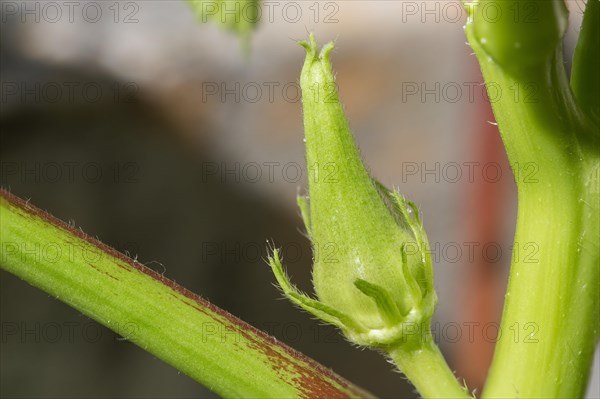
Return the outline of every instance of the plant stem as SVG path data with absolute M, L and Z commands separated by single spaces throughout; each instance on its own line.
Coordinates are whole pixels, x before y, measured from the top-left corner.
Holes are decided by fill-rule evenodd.
M 427 340 L 420 346 L 416 348 L 408 349 L 402 345 L 392 348 L 388 353 L 397 366 L 406 376 L 416 388 L 422 397 L 429 399 L 434 398 L 456 399 L 461 398 L 470 398 L 467 389 L 459 384 L 455 376 L 448 366 L 438 347 L 429 335 Z
M 560 39 L 551 54 L 542 54 L 537 63 L 525 63 L 516 56 L 503 60 L 494 59 L 482 46 L 472 26 L 486 21 L 482 19 L 468 24 L 467 35 L 479 61 L 486 83 L 500 89 L 502 93 L 492 105 L 517 183 L 519 205 L 512 264 L 498 342 L 483 394 L 484 398 L 567 398 L 582 397 L 585 390 L 598 331 L 598 287 L 600 283 L 599 252 L 599 175 L 598 126 L 582 112 L 572 95 L 565 72 Z M 490 24 L 486 40 L 489 44 L 505 33 L 499 25 Z M 541 18 L 536 26 L 527 25 L 526 29 L 544 31 L 555 22 Z M 539 10 L 557 5 L 556 1 L 538 2 Z M 512 7 L 517 2 L 495 3 Z M 501 61 L 512 63 L 508 70 Z M 521 90 L 520 97 L 515 97 L 515 90 Z
M 224 397 L 296 398 L 343 398 L 371 396 L 322 366 L 135 261 L 5 191 L 0 189 L 0 267 L 52 295 L 107 327 Z

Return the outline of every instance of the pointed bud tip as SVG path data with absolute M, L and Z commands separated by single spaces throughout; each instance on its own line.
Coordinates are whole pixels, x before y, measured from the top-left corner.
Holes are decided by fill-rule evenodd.
M 307 55 L 307 59 L 311 59 L 315 61 L 319 59 L 324 59 L 328 61 L 330 54 L 334 47 L 334 42 L 330 41 L 323 46 L 320 52 L 314 33 L 310 32 L 308 41 L 303 41 L 305 40 L 298 41 L 298 44 L 306 49 Z

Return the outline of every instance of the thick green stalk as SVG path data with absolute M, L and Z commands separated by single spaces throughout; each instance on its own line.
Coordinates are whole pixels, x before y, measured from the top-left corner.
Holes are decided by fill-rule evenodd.
M 360 390 L 322 366 L 149 269 L 5 191 L 0 190 L 0 267 L 59 299 L 116 332 L 224 397 L 281 398 L 328 398 L 371 397 L 368 393 Z
M 564 31 L 566 12 L 558 1 L 533 1 L 539 11 L 537 22 L 509 24 L 493 23 L 478 16 L 477 6 L 467 26 L 467 35 L 479 61 L 487 86 L 494 84 L 496 100 L 492 105 L 517 183 L 519 205 L 514 248 L 531 248 L 530 253 L 514 252 L 498 343 L 483 397 L 498 398 L 581 398 L 585 390 L 598 331 L 599 239 L 599 221 L 598 171 L 600 157 L 597 144 L 598 126 L 580 110 L 570 90 L 562 57 L 561 34 L 556 36 L 556 31 Z M 554 41 L 552 52 L 548 52 L 535 41 L 541 37 Z M 525 1 L 495 2 L 505 7 L 504 16 L 510 15 L 508 7 L 529 3 Z

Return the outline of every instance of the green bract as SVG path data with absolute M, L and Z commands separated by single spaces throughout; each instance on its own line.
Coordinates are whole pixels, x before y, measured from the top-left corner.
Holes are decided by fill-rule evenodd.
M 436 302 L 428 243 L 416 207 L 397 193 L 389 191 L 370 177 L 362 162 L 351 135 L 337 92 L 329 58 L 334 43 L 325 44 L 320 54 L 313 34 L 308 42 L 301 42 L 307 53 L 300 80 L 303 99 L 307 162 L 310 172 L 309 183 L 310 205 L 308 198 L 299 197 L 298 201 L 314 250 L 313 282 L 319 301 L 312 299 L 297 291 L 284 276 L 277 250 L 269 260 L 279 283 L 288 297 L 303 308 L 323 320 L 340 327 L 351 342 L 366 346 L 383 347 L 429 335 L 429 326 Z

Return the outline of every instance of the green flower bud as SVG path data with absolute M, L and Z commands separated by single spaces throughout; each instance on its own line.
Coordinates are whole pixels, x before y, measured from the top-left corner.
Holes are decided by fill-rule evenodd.
M 326 44 L 319 54 L 315 38 L 311 33 L 309 42 L 300 42 L 307 53 L 300 80 L 303 98 L 304 120 L 307 164 L 310 171 L 309 184 L 309 198 L 299 197 L 298 203 L 315 252 L 313 275 L 313 282 L 318 301 L 307 297 L 290 284 L 282 269 L 278 252 L 274 251 L 269 261 L 284 292 L 292 301 L 321 319 L 341 328 L 350 341 L 361 345 L 379 347 L 389 346 L 407 338 L 407 331 L 428 331 L 436 301 L 428 242 L 415 206 L 397 193 L 388 190 L 369 176 L 355 145 L 339 99 L 329 59 L 333 43 Z
M 469 14 L 469 23 L 474 24 L 474 33 L 476 39 L 494 61 L 510 69 L 515 70 L 540 64 L 548 60 L 559 44 L 567 28 L 568 18 L 568 12 L 563 0 L 477 0 L 464 2 Z

